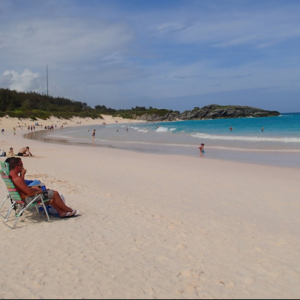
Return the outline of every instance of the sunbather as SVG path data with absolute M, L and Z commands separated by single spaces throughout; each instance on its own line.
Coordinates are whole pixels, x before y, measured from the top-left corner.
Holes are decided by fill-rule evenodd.
M 23 157 L 30 157 L 28 156 L 32 157 L 33 156 L 29 149 L 29 147 L 25 147 L 23 148 L 19 151 L 18 156 Z
M 10 177 L 19 193 L 21 197 L 26 197 L 24 201 L 28 204 L 34 199 L 35 195 L 43 192 L 43 195 L 44 200 L 51 199 L 49 203 L 52 207 L 56 209 L 59 214 L 61 218 L 68 218 L 78 216 L 79 212 L 68 207 L 65 204 L 57 191 L 49 190 L 46 192 L 44 192 L 39 188 L 35 187 L 28 187 L 25 182 L 24 177 L 26 172 L 23 166 L 22 160 L 19 158 L 12 158 L 9 160 L 10 174 L 9 172 Z

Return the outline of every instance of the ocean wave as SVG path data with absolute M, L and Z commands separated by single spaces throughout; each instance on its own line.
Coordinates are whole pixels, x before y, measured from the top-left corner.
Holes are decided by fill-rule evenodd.
M 211 135 L 202 133 L 192 134 L 191 136 L 196 138 L 216 140 L 240 141 L 259 142 L 272 142 L 291 143 L 300 143 L 300 138 L 284 137 L 256 137 L 236 136 L 225 136 Z
M 176 128 L 172 128 L 171 127 L 170 132 L 176 131 L 178 129 Z
M 164 132 L 168 132 L 170 130 L 168 128 L 164 127 L 160 127 L 155 131 L 158 132 L 162 132 L 160 133 Z

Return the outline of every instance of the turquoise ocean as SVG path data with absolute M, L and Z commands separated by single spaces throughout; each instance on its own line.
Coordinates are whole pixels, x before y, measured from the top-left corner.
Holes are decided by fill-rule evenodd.
M 75 127 L 60 130 L 39 132 L 30 134 L 26 137 L 41 140 L 45 142 L 72 144 L 79 144 L 85 146 L 91 146 L 92 140 L 92 131 L 96 128 L 96 146 L 162 154 L 170 154 L 194 156 L 199 156 L 198 148 L 201 143 L 205 143 L 205 153 L 204 158 L 211 159 L 217 159 L 278 166 L 300 168 L 300 112 L 291 114 L 283 114 L 278 117 L 260 118 L 249 118 L 206 120 L 170 122 L 140 123 L 131 122 L 130 124 L 115 124 L 104 126 L 100 120 L 99 125 Z M 232 127 L 233 131 L 228 130 Z
M 158 123 L 161 127 L 157 129 L 157 124 L 151 124 L 139 125 L 138 127 L 149 131 L 166 132 L 192 134 L 193 137 L 201 139 L 220 140 L 259 142 L 299 143 L 300 146 L 300 113 L 296 114 L 283 114 L 278 117 L 260 118 L 248 118 L 228 119 L 208 120 L 162 123 Z M 234 128 L 232 132 L 228 131 L 230 127 Z M 260 131 L 264 127 L 264 132 Z

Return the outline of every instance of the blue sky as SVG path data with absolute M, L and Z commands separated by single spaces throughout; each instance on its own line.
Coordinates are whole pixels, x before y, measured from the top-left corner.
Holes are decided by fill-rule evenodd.
M 50 0 L 0 0 L 0 87 L 29 91 L 46 92 L 45 65 L 49 64 L 50 84 L 50 93 L 55 96 L 64 96 L 75 100 L 84 101 L 90 105 L 103 104 L 116 108 L 128 108 L 136 105 L 162 107 L 181 111 L 214 103 L 221 104 L 249 105 L 284 112 L 300 111 L 300 1 L 283 0 L 258 1 L 216 0 L 212 1 L 174 0 L 105 0 L 66 0 L 62 1 Z

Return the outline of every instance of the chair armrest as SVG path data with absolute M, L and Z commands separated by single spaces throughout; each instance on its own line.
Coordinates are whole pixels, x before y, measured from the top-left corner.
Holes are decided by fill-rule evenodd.
M 21 197 L 22 200 L 27 199 L 25 198 L 30 197 L 38 195 L 43 193 L 43 191 L 37 191 L 37 192 L 24 196 Z

